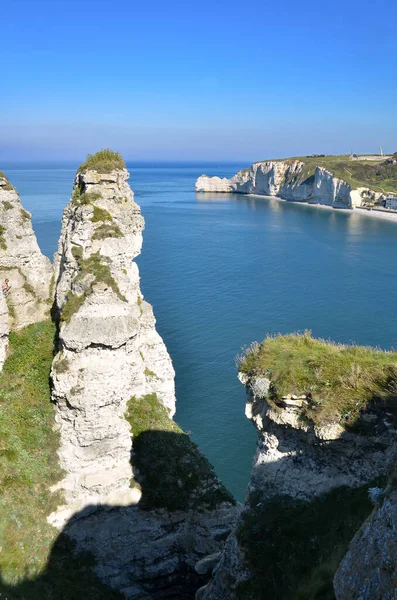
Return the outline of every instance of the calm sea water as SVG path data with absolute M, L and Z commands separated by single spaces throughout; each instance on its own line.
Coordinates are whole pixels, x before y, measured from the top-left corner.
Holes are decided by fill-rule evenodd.
M 154 307 L 158 328 L 172 357 L 176 372 L 177 404 L 176 420 L 186 429 L 215 466 L 217 473 L 237 498 L 243 499 L 250 472 L 256 441 L 255 429 L 244 417 L 245 394 L 236 377 L 234 359 L 242 347 L 271 333 L 312 330 L 314 335 L 345 342 L 355 342 L 388 348 L 397 345 L 396 297 L 397 285 L 395 258 L 397 254 L 397 225 L 357 215 L 271 200 L 239 196 L 195 195 L 194 180 L 203 173 L 230 176 L 245 164 L 162 164 L 130 164 L 131 184 L 146 221 L 143 251 L 138 260 L 144 295 Z M 62 210 L 69 197 L 76 165 L 3 164 L 3 168 L 20 193 L 24 206 L 33 213 L 33 222 L 41 248 L 50 258 L 56 249 Z

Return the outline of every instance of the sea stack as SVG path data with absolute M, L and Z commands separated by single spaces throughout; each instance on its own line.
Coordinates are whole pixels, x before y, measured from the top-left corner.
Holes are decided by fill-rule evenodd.
M 124 505 L 140 501 L 139 489 L 130 486 L 132 476 L 131 459 L 132 444 L 129 424 L 124 417 L 129 399 L 154 393 L 172 417 L 175 411 L 174 372 L 170 358 L 162 340 L 156 331 L 152 308 L 144 299 L 140 289 L 138 268 L 134 260 L 141 250 L 144 222 L 127 181 L 129 175 L 120 156 L 113 156 L 107 161 L 97 158 L 81 166 L 76 176 L 71 200 L 64 210 L 61 235 L 55 262 L 56 283 L 55 307 L 59 320 L 59 350 L 52 367 L 53 394 L 61 436 L 60 460 L 66 475 L 61 485 L 65 491 L 68 508 L 63 516 L 68 516 L 87 505 Z

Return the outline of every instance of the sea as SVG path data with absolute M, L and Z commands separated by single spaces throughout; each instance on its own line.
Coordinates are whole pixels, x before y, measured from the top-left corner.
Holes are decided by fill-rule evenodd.
M 153 305 L 159 332 L 165 341 L 176 371 L 177 421 L 191 436 L 211 462 L 222 481 L 238 500 L 244 500 L 257 440 L 254 427 L 245 417 L 245 392 L 237 377 L 235 358 L 254 341 L 261 341 L 266 335 L 311 330 L 313 335 L 339 342 L 364 344 L 387 349 L 397 346 L 397 224 L 357 214 L 265 198 L 237 195 L 195 194 L 196 177 L 203 174 L 229 177 L 249 164 L 241 163 L 128 163 L 130 182 L 146 222 L 142 254 L 138 257 L 143 295 Z M 69 199 L 77 163 L 2 163 L 1 167 L 19 192 L 24 207 L 33 214 L 33 225 L 42 251 L 51 258 L 56 250 L 63 208 Z

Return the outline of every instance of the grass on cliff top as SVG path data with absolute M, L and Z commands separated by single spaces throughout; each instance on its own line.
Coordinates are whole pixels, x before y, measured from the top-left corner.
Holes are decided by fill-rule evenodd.
M 283 396 L 289 394 L 311 394 L 312 400 L 309 406 L 302 410 L 302 416 L 310 419 L 318 424 L 337 420 L 343 424 L 362 430 L 366 429 L 359 414 L 369 409 L 376 411 L 382 409 L 397 415 L 397 352 L 388 352 L 361 346 L 346 346 L 312 338 L 310 332 L 306 332 L 302 335 L 298 334 L 269 336 L 260 344 L 253 344 L 239 360 L 239 371 L 252 375 L 267 376 L 271 381 L 269 399 L 277 405 Z
M 83 173 L 89 170 L 93 170 L 99 173 L 104 174 L 110 173 L 112 171 L 118 169 L 125 169 L 126 167 L 125 162 L 122 156 L 119 152 L 115 152 L 109 149 L 103 149 L 94 154 L 88 154 L 86 160 L 82 163 L 78 169 L 78 171 Z
M 213 467 L 187 435 L 168 415 L 167 409 L 159 402 L 157 395 L 155 393 L 138 398 L 132 397 L 129 403 L 126 417 L 130 424 L 133 437 L 134 465 L 139 471 L 137 479 L 142 489 L 142 498 L 139 505 L 144 509 L 165 508 L 171 511 L 190 508 L 200 509 L 213 508 L 224 502 L 236 503 L 233 498 L 216 477 Z
M 369 161 L 349 160 L 349 155 L 331 156 L 321 157 L 296 157 L 285 159 L 275 159 L 278 160 L 284 160 L 291 163 L 297 160 L 303 162 L 305 166 L 295 180 L 292 178 L 287 178 L 287 183 L 300 183 L 312 181 L 317 166 L 323 167 L 330 171 L 334 176 L 343 180 L 347 183 L 354 189 L 361 187 L 367 187 L 378 192 L 390 193 L 397 192 L 397 165 L 390 162 L 379 157 L 379 163 Z
M 269 500 L 263 500 L 258 493 L 250 495 L 250 509 L 243 513 L 237 536 L 252 576 L 249 580 L 239 585 L 237 589 L 237 600 L 323 600 L 335 600 L 333 588 L 333 578 L 339 564 L 347 551 L 349 543 L 358 529 L 374 509 L 367 495 L 369 487 L 384 484 L 383 478 L 361 487 L 353 489 L 345 487 L 337 488 L 309 502 L 298 501 L 286 496 L 277 496 Z
M 120 596 L 101 584 L 91 570 L 92 558 L 73 554 L 73 544 L 63 535 L 47 523 L 47 517 L 63 499 L 51 493 L 49 487 L 61 479 L 63 475 L 58 463 L 59 434 L 54 431 L 54 409 L 51 402 L 49 377 L 53 354 L 55 327 L 49 320 L 10 334 L 9 354 L 0 377 L 0 596 L 6 600 L 22 599 L 37 600 L 77 600 L 82 597 L 92 600 L 122 600 Z
M 0 179 L 4 179 L 6 180 L 6 184 L 2 186 L 1 186 L 0 190 L 3 189 L 10 191 L 14 189 L 14 187 L 11 183 L 6 176 L 3 171 L 0 171 Z

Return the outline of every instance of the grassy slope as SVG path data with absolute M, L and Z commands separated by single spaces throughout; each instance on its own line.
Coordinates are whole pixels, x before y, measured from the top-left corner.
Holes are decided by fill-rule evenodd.
M 234 499 L 218 480 L 210 463 L 201 453 L 197 447 L 176 423 L 169 418 L 167 410 L 158 400 L 155 393 L 138 399 L 134 397 L 130 399 L 127 417 L 133 434 L 133 446 L 135 454 L 134 463 L 140 474 L 138 481 L 142 488 L 142 498 L 140 504 L 143 509 L 164 508 L 171 510 L 191 508 L 212 508 L 226 501 L 234 504 Z
M 365 429 L 365 425 L 360 416 L 360 412 L 369 408 L 386 410 L 395 414 L 397 410 L 397 352 L 385 352 L 367 347 L 338 345 L 322 340 L 313 339 L 308 332 L 302 335 L 281 335 L 274 337 L 267 337 L 262 344 L 252 347 L 241 359 L 239 370 L 251 375 L 264 375 L 270 378 L 272 383 L 270 397 L 270 401 L 279 402 L 283 395 L 292 394 L 298 395 L 311 393 L 312 403 L 303 411 L 303 415 L 317 423 L 322 423 L 328 420 L 338 420 L 347 425 Z
M 54 325 L 48 321 L 30 326 L 19 332 L 12 332 L 10 336 L 10 354 L 0 377 L 0 594 L 9 599 L 24 598 L 31 600 L 61 599 L 74 600 L 83 597 L 94 600 L 112 600 L 120 597 L 102 586 L 89 569 L 90 559 L 72 556 L 72 545 L 65 536 L 58 537 L 58 532 L 46 522 L 46 517 L 57 505 L 60 499 L 50 493 L 49 486 L 63 477 L 58 465 L 57 449 L 59 442 L 58 434 L 54 432 L 54 410 L 50 400 L 49 374 L 53 356 Z
M 348 155 L 341 155 L 342 156 L 308 157 L 295 157 L 283 160 L 292 162 L 298 160 L 304 163 L 305 165 L 301 174 L 297 179 L 297 183 L 301 183 L 314 175 L 316 166 L 324 167 L 328 170 L 336 177 L 342 179 L 350 185 L 354 189 L 361 187 L 367 187 L 375 191 L 389 193 L 397 192 L 397 165 L 389 164 L 385 161 L 374 164 L 373 162 L 356 160 L 350 161 Z
M 334 600 L 333 577 L 340 562 L 347 550 L 348 545 L 355 533 L 373 509 L 368 497 L 369 484 L 356 489 L 338 488 L 308 503 L 295 501 L 285 496 L 276 497 L 269 501 L 262 501 L 259 495 L 250 495 L 251 509 L 244 513 L 242 521 L 237 533 L 240 545 L 244 550 L 246 560 L 252 574 L 252 578 L 238 587 L 238 600 Z M 372 486 L 383 482 L 377 481 Z

